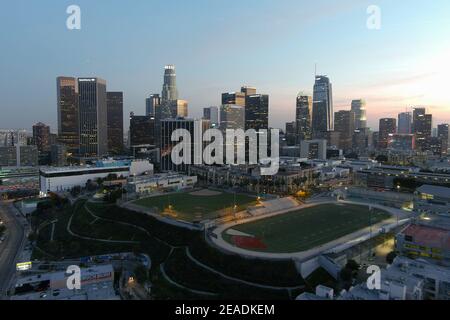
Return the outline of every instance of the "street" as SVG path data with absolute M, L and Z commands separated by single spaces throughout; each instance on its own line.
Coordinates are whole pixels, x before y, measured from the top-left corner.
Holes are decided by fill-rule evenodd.
M 22 249 L 25 242 L 24 236 L 25 236 L 23 224 L 20 220 L 22 217 L 16 217 L 16 210 L 12 207 L 12 203 L 0 201 L 0 216 L 7 228 L 5 240 L 0 245 L 0 299 L 4 299 L 7 290 L 15 271 L 15 265 L 18 254 Z

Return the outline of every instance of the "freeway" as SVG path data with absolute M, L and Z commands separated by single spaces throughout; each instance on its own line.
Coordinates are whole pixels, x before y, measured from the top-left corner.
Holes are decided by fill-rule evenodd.
M 0 201 L 0 217 L 4 222 L 7 228 L 5 240 L 0 245 L 0 300 L 5 298 L 5 294 L 8 289 L 15 272 L 15 266 L 18 255 L 22 250 L 25 243 L 25 233 L 23 223 L 20 219 L 25 219 L 22 217 L 16 217 L 17 210 L 13 207 L 12 203 Z

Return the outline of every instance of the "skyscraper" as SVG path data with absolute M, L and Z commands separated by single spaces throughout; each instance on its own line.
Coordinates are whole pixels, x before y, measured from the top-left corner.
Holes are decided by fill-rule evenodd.
M 204 144 L 202 140 L 203 134 L 210 126 L 209 121 L 205 120 L 181 119 L 165 119 L 161 121 L 161 169 L 164 171 L 187 171 L 189 165 L 198 162 L 198 164 L 204 163 L 202 157 Z M 190 164 L 184 163 L 179 165 L 175 164 L 172 158 L 172 149 L 180 143 L 172 141 L 172 133 L 178 129 L 182 129 L 186 130 L 190 133 L 191 141 L 191 145 Z
M 335 113 L 335 119 L 334 117 L 335 123 L 335 132 L 339 132 L 339 140 L 338 147 L 346 151 L 352 149 L 352 137 L 354 132 L 356 128 L 354 126 L 358 123 L 362 123 L 355 121 L 355 115 L 354 111 L 348 111 L 342 110 Z
M 306 140 L 310 140 L 312 138 L 311 134 L 312 134 L 311 128 L 312 116 L 312 110 L 313 100 L 311 96 L 303 93 L 299 93 L 296 99 L 296 133 L 297 137 L 296 142 L 299 146 L 300 141 Z
M 313 101 L 312 124 L 313 138 L 323 138 L 329 131 L 333 131 L 334 128 L 333 113 L 332 85 L 328 77 L 324 76 L 316 76 L 314 88 Z
M 292 122 L 287 122 L 285 125 L 285 139 L 287 146 L 295 146 L 296 144 L 297 139 L 296 128 L 296 122 L 294 121 Z
M 130 126 L 129 133 L 130 139 L 129 143 L 130 147 L 142 146 L 147 145 L 154 145 L 158 142 L 156 142 L 155 125 L 155 119 L 150 116 L 137 116 L 132 113 L 130 115 Z
M 39 153 L 43 153 L 51 151 L 50 150 L 50 127 L 40 122 L 34 125 L 33 126 L 33 139 L 34 145 L 36 145 L 38 149 Z
M 68 152 L 73 153 L 77 153 L 79 148 L 80 139 L 79 132 L 79 123 L 78 84 L 76 79 L 72 77 L 57 77 L 57 105 L 58 141 L 67 146 Z
M 178 98 L 178 93 L 176 81 L 176 73 L 175 66 L 173 65 L 165 65 L 164 81 L 161 100 L 164 102 L 170 101 L 179 99 Z
M 170 106 L 171 118 L 184 117 L 188 117 L 188 102 L 185 100 L 177 100 L 179 99 L 170 101 Z
M 146 100 L 146 115 L 148 116 L 152 116 L 154 117 L 156 113 L 156 109 L 160 107 L 161 103 L 161 98 L 159 94 L 151 94 Z
M 31 145 L 22 145 L 18 144 L 13 146 L 0 146 L 0 167 L 30 167 L 38 165 L 38 151 L 37 146 Z
M 4 130 L 0 129 L 0 146 L 12 146 L 23 145 L 27 145 L 27 143 L 28 135 L 26 130 Z
M 245 107 L 246 101 L 246 94 L 242 92 L 229 92 L 227 93 L 223 93 L 222 96 L 222 105 L 235 105 Z
M 367 126 L 366 106 L 366 102 L 364 100 L 358 99 L 360 100 L 353 100 L 351 104 L 351 110 L 354 114 L 355 118 L 353 127 L 356 129 L 362 128 L 366 128 Z
M 123 149 L 123 137 L 124 133 L 123 126 L 123 92 L 107 92 L 107 117 L 108 125 L 107 123 L 108 131 L 108 147 L 109 153 L 116 154 L 116 155 L 122 153 Z
M 449 154 L 448 151 L 448 150 L 450 147 L 449 140 L 450 142 L 450 137 L 449 124 L 441 124 L 439 125 L 438 126 L 438 134 L 437 138 L 441 140 L 442 148 L 442 153 L 441 153 L 443 156 Z
M 264 129 L 268 129 L 269 102 L 269 95 L 258 94 L 256 95 L 251 95 L 246 97 L 245 110 L 245 120 L 246 124 L 245 129 L 254 129 L 257 131 Z
M 397 151 L 410 151 L 414 150 L 415 146 L 415 138 L 413 134 L 394 134 L 388 143 L 388 148 Z
M 379 150 L 380 149 L 387 149 L 389 142 L 390 141 L 397 130 L 396 123 L 396 119 L 394 118 L 381 118 L 379 124 L 378 145 Z
M 412 117 L 411 112 L 403 112 L 398 114 L 398 133 L 401 134 L 411 134 L 412 132 Z
M 242 86 L 241 89 L 241 93 L 243 93 L 247 96 L 251 95 L 255 95 L 257 92 L 256 88 L 255 87 L 247 86 Z
M 354 151 L 360 155 L 367 155 L 370 148 L 373 144 L 372 137 L 373 137 L 370 128 L 359 128 L 354 131 L 352 138 L 352 146 Z
M 107 106 L 106 81 L 99 78 L 78 78 L 79 98 L 79 110 L 80 132 L 80 155 L 83 157 L 100 157 L 106 155 L 108 151 Z
M 68 165 L 67 164 L 67 147 L 63 144 L 52 144 L 51 147 L 50 155 L 51 161 L 51 165 L 59 167 Z
M 416 146 L 419 150 L 425 151 L 429 149 L 427 145 L 427 141 L 432 135 L 432 114 L 426 114 L 426 108 L 415 108 L 413 112 L 413 132 L 415 136 Z
M 219 124 L 219 108 L 214 106 L 206 108 L 203 109 L 203 119 L 211 121 L 210 122 L 212 127 L 217 127 Z
M 220 125 L 220 129 L 224 131 L 227 129 L 245 129 L 245 108 L 241 106 L 233 105 L 221 105 L 221 114 L 220 116 L 221 120 Z

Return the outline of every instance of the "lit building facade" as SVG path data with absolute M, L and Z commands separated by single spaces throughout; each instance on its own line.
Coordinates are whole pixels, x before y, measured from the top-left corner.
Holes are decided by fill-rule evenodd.
M 78 154 L 80 141 L 79 122 L 79 106 L 78 83 L 76 78 L 70 77 L 57 77 L 57 106 L 58 138 L 59 142 L 65 144 L 67 147 L 69 152 Z
M 315 80 L 313 99 L 312 129 L 313 133 L 313 138 L 323 138 L 327 132 L 334 130 L 333 109 L 332 85 L 328 77 L 324 76 L 317 76 Z
M 298 145 L 303 140 L 310 140 L 312 137 L 312 114 L 313 100 L 312 96 L 300 92 L 296 99 L 296 133 L 297 137 L 296 142 Z

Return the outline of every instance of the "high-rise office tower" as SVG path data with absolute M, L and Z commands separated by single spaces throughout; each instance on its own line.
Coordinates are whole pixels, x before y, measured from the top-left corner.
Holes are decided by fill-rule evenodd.
M 37 146 L 39 153 L 42 153 L 49 152 L 51 144 L 50 143 L 50 127 L 40 122 L 32 126 L 33 132 L 33 143 Z
M 385 149 L 388 147 L 389 143 L 393 136 L 397 131 L 396 120 L 395 118 L 382 118 L 379 123 L 378 144 L 378 148 L 381 149 Z
M 165 65 L 164 81 L 161 100 L 164 102 L 170 101 L 179 99 L 178 98 L 178 93 L 176 81 L 176 73 L 175 66 L 173 65 Z
M 329 131 L 333 131 L 334 128 L 333 113 L 332 85 L 328 77 L 324 76 L 316 76 L 314 88 L 313 101 L 312 124 L 313 138 L 323 138 Z
M 108 121 L 107 125 L 108 129 L 108 147 L 109 153 L 118 155 L 122 153 L 123 149 L 123 137 L 124 133 L 123 124 L 123 92 L 107 92 L 107 117 Z
M 19 145 L 7 146 L 0 146 L 0 167 L 30 167 L 38 165 L 39 154 L 37 146 L 32 145 Z
M 367 155 L 370 147 L 372 147 L 372 133 L 370 129 L 371 128 L 359 128 L 354 131 L 352 138 L 352 146 L 354 151 L 360 155 Z
M 52 144 L 51 147 L 50 155 L 51 161 L 51 165 L 59 167 L 68 165 L 67 164 L 67 147 L 63 144 Z
M 187 171 L 190 164 L 200 164 L 204 162 L 202 157 L 204 144 L 202 138 L 205 131 L 209 129 L 210 125 L 208 120 L 203 120 L 183 119 L 165 119 L 161 121 L 161 169 L 164 171 Z M 191 146 L 190 163 L 175 164 L 172 158 L 172 149 L 180 143 L 172 141 L 172 133 L 178 129 L 182 129 L 186 130 L 190 133 L 191 141 Z
M 443 155 L 442 153 L 443 149 L 442 140 L 437 137 L 429 137 L 427 140 L 427 146 L 426 151 L 428 151 L 437 156 L 441 156 Z
M 161 103 L 161 98 L 159 94 L 152 94 L 147 98 L 146 99 L 146 115 L 155 117 L 156 111 L 156 109 L 160 107 Z
M 185 100 L 171 100 L 169 104 L 170 106 L 171 118 L 175 118 L 180 117 L 184 118 L 188 117 L 188 102 Z
M 372 133 L 372 145 L 374 149 L 378 149 L 379 139 L 379 131 L 377 131 Z
M 155 129 L 156 129 L 154 117 L 148 116 L 137 116 L 133 114 L 135 113 L 130 113 L 130 124 L 129 135 L 130 139 L 129 143 L 130 147 L 143 146 L 156 145 L 156 138 Z
M 269 102 L 269 95 L 258 94 L 256 95 L 251 95 L 246 97 L 245 110 L 245 120 L 246 124 L 245 129 L 254 129 L 257 131 L 264 129 L 268 129 Z
M 224 131 L 227 129 L 245 129 L 245 108 L 241 106 L 233 105 L 221 105 L 221 111 L 220 116 L 221 120 L 220 125 L 220 129 Z
M 254 95 L 258 92 L 257 91 L 255 87 L 248 86 L 245 86 L 241 87 L 241 93 L 243 93 L 247 96 Z
M 212 127 L 218 127 L 220 123 L 219 118 L 219 108 L 215 106 L 211 106 L 213 107 L 204 108 L 203 111 L 203 119 L 211 121 L 210 122 Z
M 441 124 L 436 128 L 438 129 L 437 138 L 441 140 L 442 148 L 442 152 L 440 153 L 444 156 L 449 154 L 450 143 L 449 145 L 450 137 L 449 124 Z
M 353 127 L 356 129 L 362 128 L 366 128 L 367 126 L 366 104 L 365 100 L 360 99 L 356 100 L 353 100 L 351 104 L 351 110 L 354 114 L 355 118 Z
M 299 93 L 296 99 L 296 133 L 297 137 L 296 142 L 299 146 L 300 141 L 306 140 L 310 140 L 312 137 L 311 124 L 312 126 L 312 112 L 313 100 L 311 96 L 303 93 Z
M 296 144 L 297 139 L 296 128 L 296 122 L 294 121 L 290 122 L 287 122 L 285 125 L 285 139 L 287 146 L 295 146 Z
M 78 153 L 80 140 L 79 129 L 79 121 L 78 84 L 76 78 L 70 77 L 57 77 L 57 108 L 58 138 L 59 142 L 67 146 L 68 153 Z
M 246 94 L 242 92 L 229 92 L 227 93 L 223 93 L 222 96 L 222 105 L 235 105 L 245 107 L 246 99 Z
M 7 130 L 9 129 L 4 130 L 0 129 L 0 146 L 8 146 L 27 145 L 28 135 L 27 131 L 25 130 Z
M 398 133 L 401 134 L 411 134 L 412 132 L 412 117 L 411 112 L 403 112 L 398 114 Z
M 339 140 L 338 147 L 346 151 L 352 149 L 352 137 L 355 130 L 355 125 L 360 122 L 355 121 L 355 115 L 354 111 L 348 111 L 342 110 L 335 113 L 334 122 L 335 120 L 334 131 L 339 133 Z
M 107 104 L 106 81 L 99 78 L 78 78 L 79 98 L 79 110 L 80 132 L 80 155 L 83 157 L 100 157 L 106 155 L 108 151 Z
M 429 149 L 427 145 L 427 141 L 432 135 L 432 114 L 426 114 L 426 108 L 414 108 L 413 115 L 413 132 L 415 136 L 416 146 L 419 150 L 425 151 Z
M 414 150 L 415 146 L 415 138 L 413 134 L 393 134 L 391 139 L 389 140 L 388 144 L 388 148 L 397 151 L 410 151 Z

